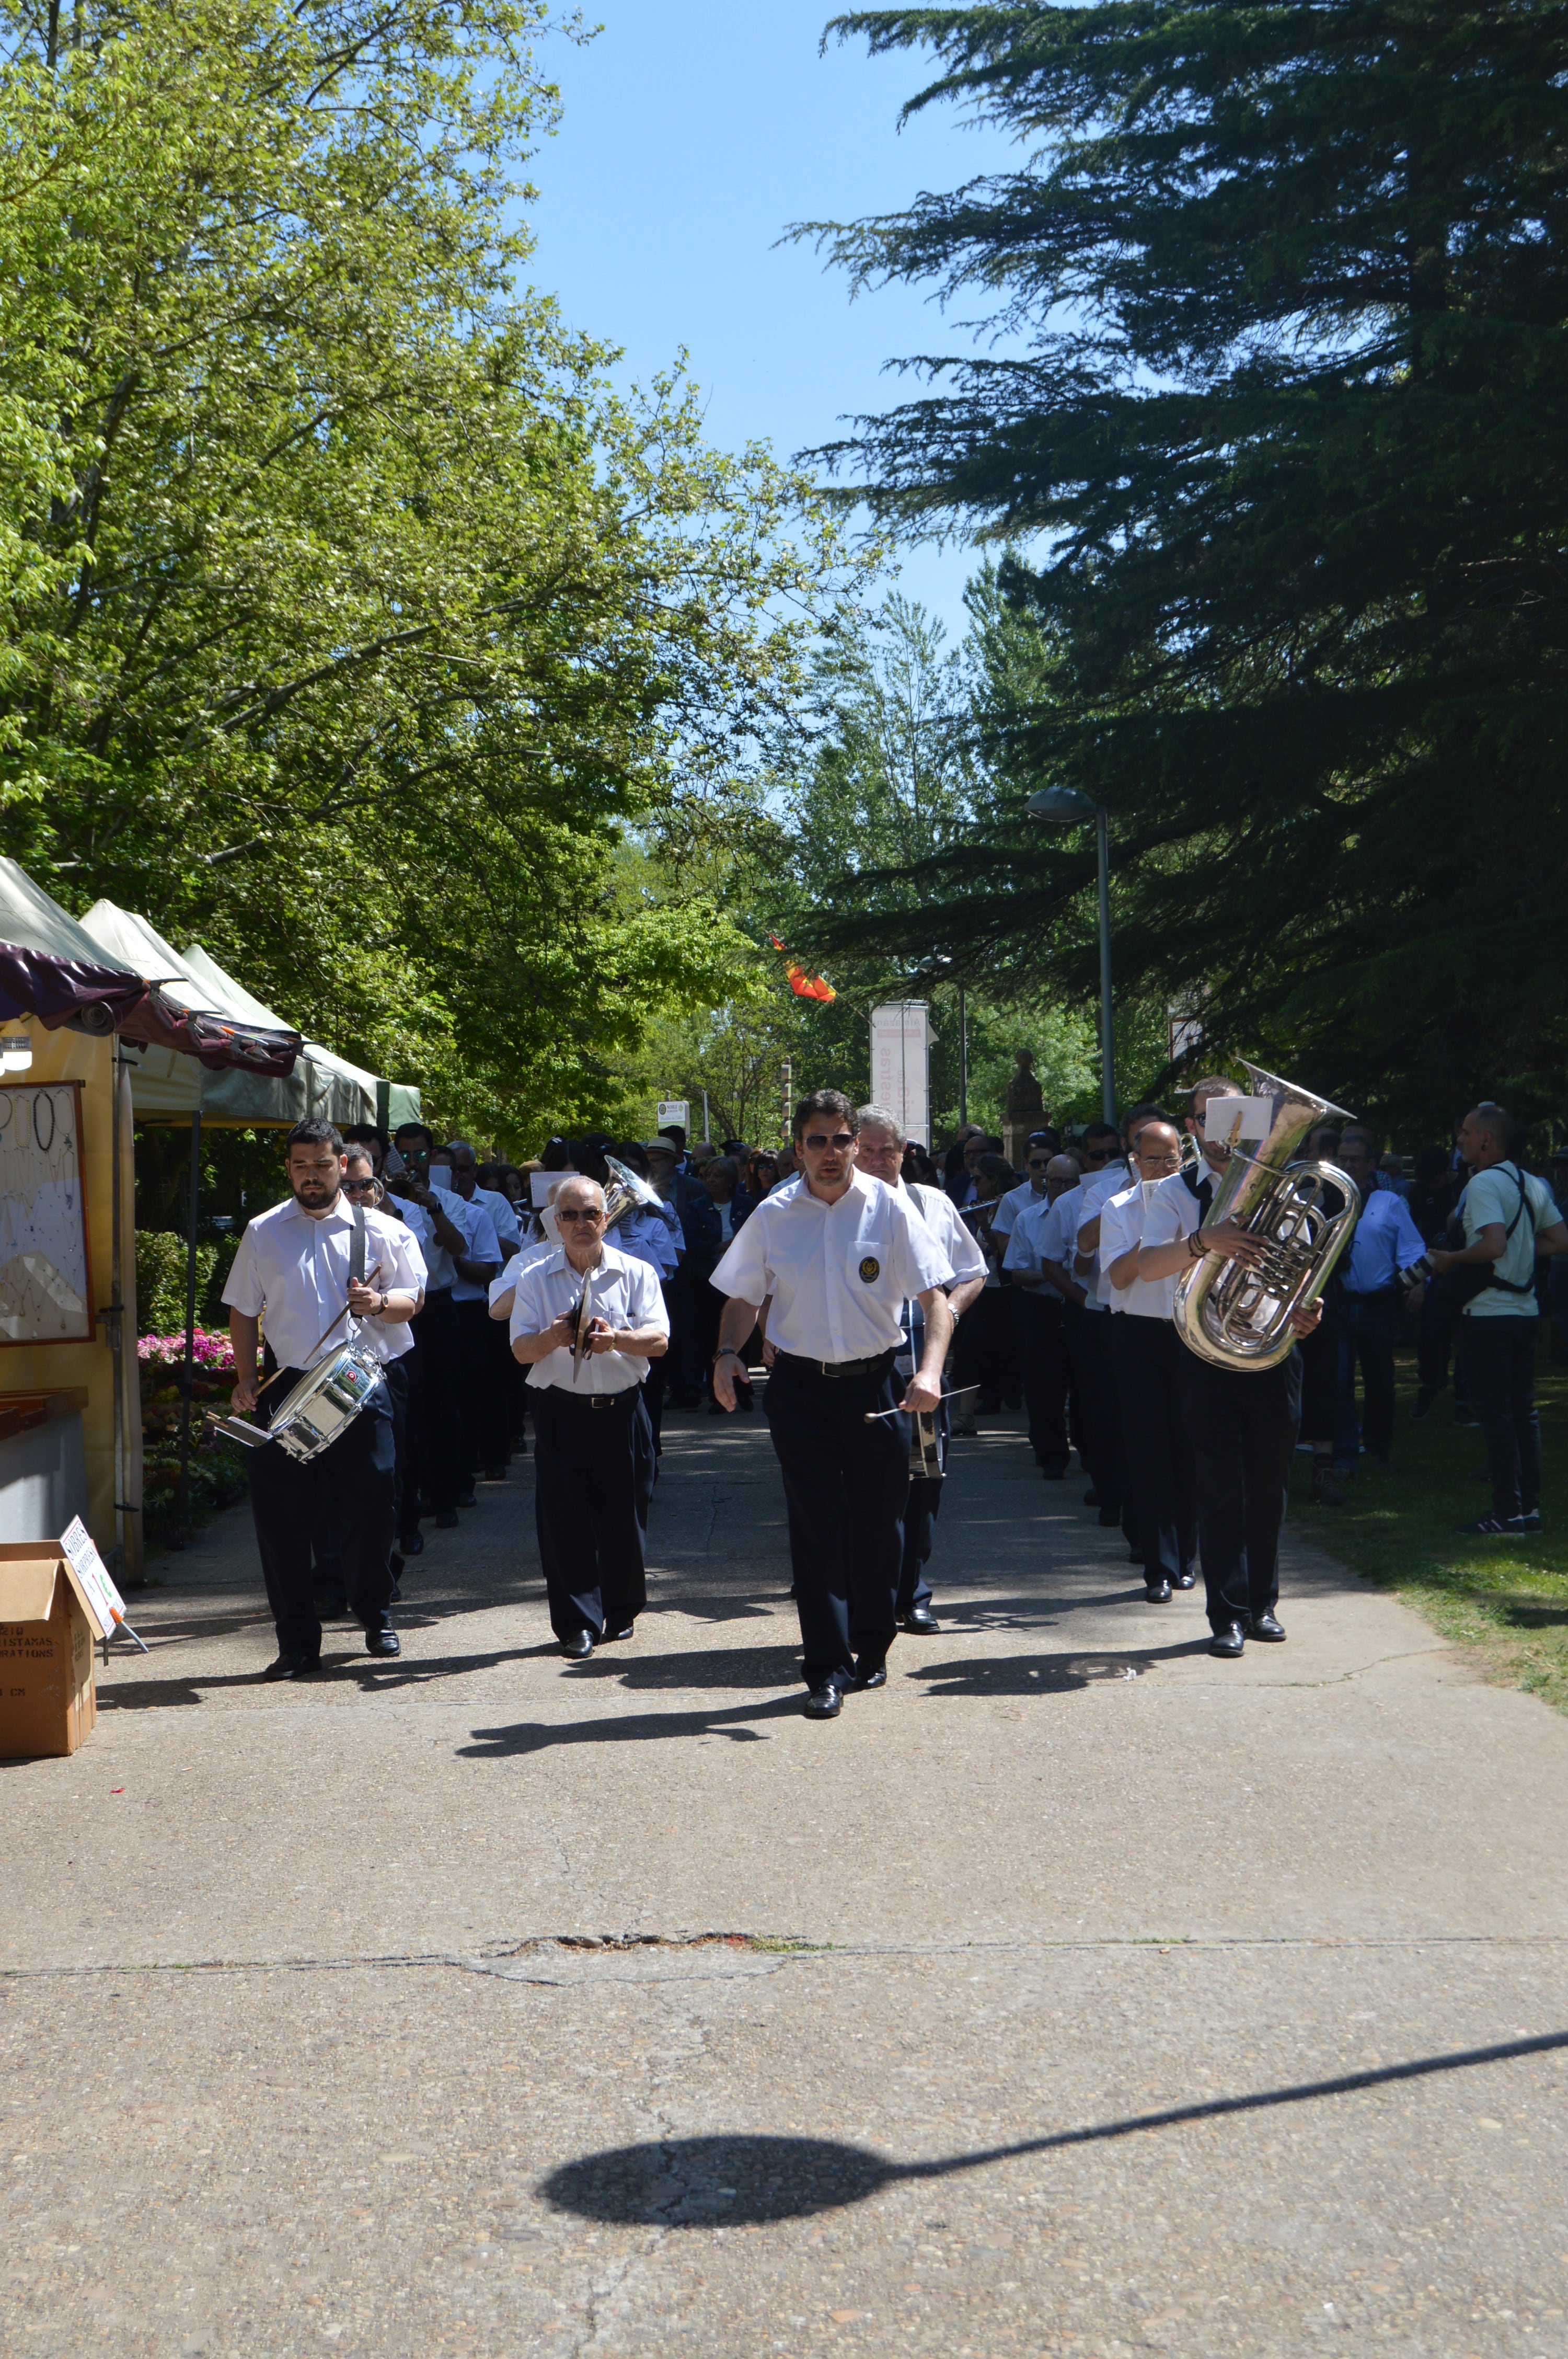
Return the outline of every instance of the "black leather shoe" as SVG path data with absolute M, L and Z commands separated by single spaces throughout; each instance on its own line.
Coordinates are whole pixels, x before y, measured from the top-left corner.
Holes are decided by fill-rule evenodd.
M 857 1667 L 852 1683 L 857 1690 L 868 1690 L 881 1688 L 887 1684 L 887 1669 L 884 1661 L 867 1668 Z
M 457 1527 L 459 1523 L 459 1516 L 455 1510 L 439 1511 L 434 1517 L 438 1529 L 448 1529 Z
M 842 1695 L 838 1686 L 828 1685 L 809 1692 L 804 1707 L 805 1716 L 816 1720 L 826 1720 L 839 1716 L 842 1705 Z
M 309 1676 L 319 1669 L 319 1658 L 308 1658 L 281 1652 L 261 1675 L 265 1681 L 276 1681 L 298 1679 Z
M 629 1640 L 634 1636 L 634 1624 L 629 1622 L 623 1625 L 614 1627 L 607 1626 L 601 1630 L 598 1643 L 601 1644 Z
M 396 1633 L 390 1630 L 373 1630 L 366 1633 L 365 1644 L 367 1653 L 377 1658 L 395 1658 L 401 1654 L 400 1641 Z
M 465 1493 L 460 1494 L 457 1504 L 460 1509 L 473 1509 L 476 1505 L 476 1493 L 471 1485 Z
M 1164 1603 L 1172 1601 L 1173 1593 L 1170 1582 L 1162 1577 L 1156 1582 L 1146 1582 L 1145 1593 L 1147 1603 Z
M 1065 1479 L 1067 1468 L 1060 1466 L 1042 1465 L 1038 1469 L 1044 1479 L 1051 1481 L 1062 1481 Z
M 899 1618 L 898 1627 L 907 1634 L 920 1636 L 940 1635 L 940 1625 L 929 1607 L 916 1607 Z
M 1226 1658 L 1239 1658 L 1244 1652 L 1245 1634 L 1239 1622 L 1231 1622 L 1214 1633 L 1207 1651 L 1212 1656 Z
M 399 1536 L 397 1546 L 400 1552 L 406 1559 L 423 1553 L 425 1544 L 422 1533 L 415 1527 L 408 1532 Z
M 1251 1616 L 1247 1634 L 1255 1638 L 1271 1643 L 1283 1643 L 1287 1634 L 1273 1614 L 1269 1612 Z
M 1173 1585 L 1176 1590 L 1190 1591 L 1195 1587 L 1196 1576 L 1191 1570 L 1179 1574 Z
M 592 1635 L 587 1629 L 581 1629 L 561 1642 L 561 1650 L 564 1656 L 572 1660 L 585 1660 L 592 1655 L 595 1642 Z
M 509 1478 L 507 1466 L 503 1465 L 483 1470 L 481 1479 L 489 1484 L 505 1483 Z

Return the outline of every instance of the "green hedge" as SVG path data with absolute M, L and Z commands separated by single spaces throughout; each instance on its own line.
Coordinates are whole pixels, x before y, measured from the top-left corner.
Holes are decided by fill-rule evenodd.
M 138 1334 L 172 1334 L 183 1330 L 186 1313 L 187 1240 L 176 1233 L 137 1231 L 135 1237 L 135 1275 Z M 204 1323 L 207 1292 L 215 1274 L 219 1250 L 213 1244 L 198 1244 L 196 1256 L 198 1277 L 197 1307 L 198 1323 Z

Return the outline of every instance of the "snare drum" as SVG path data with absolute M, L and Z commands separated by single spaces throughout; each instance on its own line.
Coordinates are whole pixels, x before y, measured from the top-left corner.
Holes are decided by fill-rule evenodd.
M 367 1405 L 384 1378 L 382 1362 L 367 1349 L 351 1344 L 344 1346 L 312 1369 L 277 1403 L 266 1430 L 233 1417 L 214 1421 L 215 1431 L 252 1448 L 273 1440 L 300 1462 L 308 1462 L 330 1447 Z

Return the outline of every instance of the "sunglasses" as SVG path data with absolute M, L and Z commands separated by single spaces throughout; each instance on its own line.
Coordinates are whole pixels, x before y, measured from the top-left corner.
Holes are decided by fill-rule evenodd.
M 345 1180 L 342 1184 L 343 1192 L 355 1194 L 373 1191 L 376 1187 L 377 1183 L 373 1176 L 361 1180 Z
M 1028 1158 L 1027 1167 L 1030 1170 L 1039 1169 L 1043 1170 L 1046 1169 L 1050 1158 L 1045 1156 L 1032 1156 Z
M 841 1153 L 847 1150 L 855 1144 L 855 1135 L 845 1132 L 834 1135 L 830 1137 L 823 1134 L 810 1134 L 806 1136 L 803 1141 L 804 1146 L 809 1149 L 819 1152 L 830 1148 Z
M 598 1210 L 565 1209 L 557 1212 L 556 1216 L 558 1222 L 574 1223 L 597 1223 L 604 1218 L 604 1214 Z
M 1084 1160 L 1088 1163 L 1103 1163 L 1108 1159 L 1111 1150 L 1105 1147 L 1086 1149 Z

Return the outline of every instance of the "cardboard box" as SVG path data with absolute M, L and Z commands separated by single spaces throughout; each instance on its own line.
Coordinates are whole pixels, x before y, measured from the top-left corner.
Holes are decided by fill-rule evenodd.
M 91 1589 L 78 1573 L 60 1540 L 0 1543 L 0 1759 L 69 1756 L 78 1748 L 96 1722 L 93 1639 L 108 1636 Z

